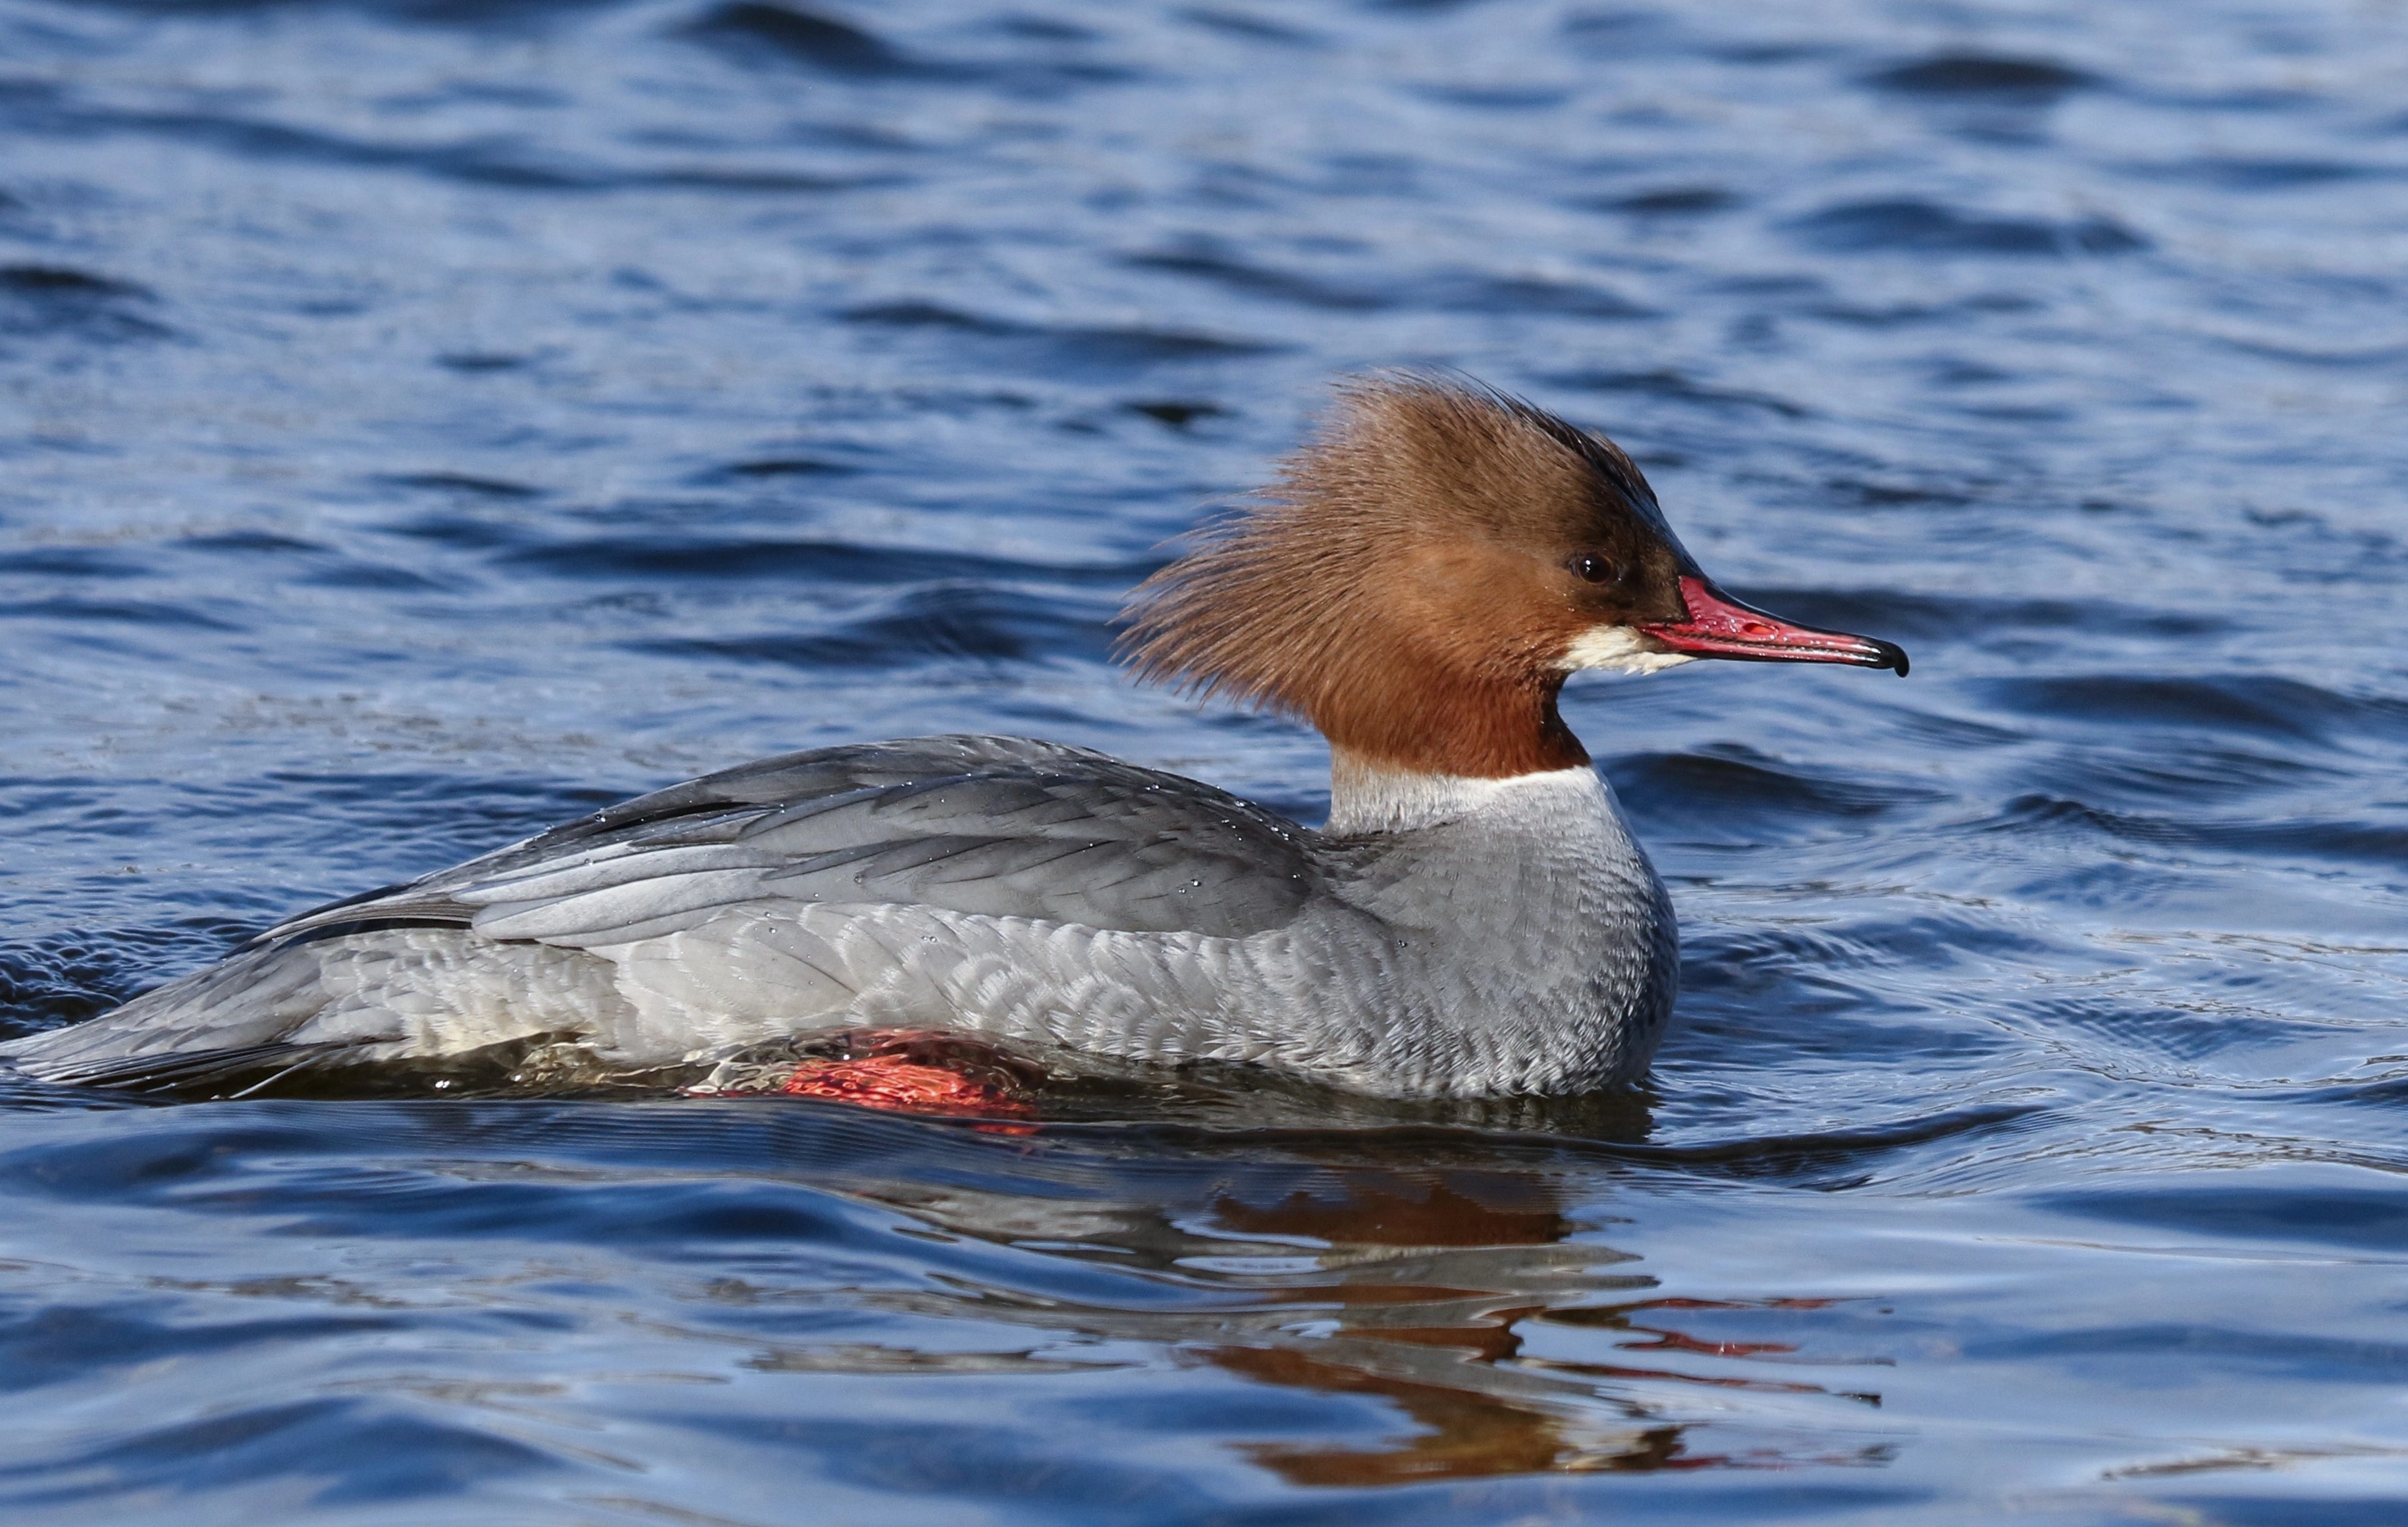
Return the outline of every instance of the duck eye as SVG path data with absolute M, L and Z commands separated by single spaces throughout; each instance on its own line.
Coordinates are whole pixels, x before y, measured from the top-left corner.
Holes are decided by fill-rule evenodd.
M 1602 583 L 1612 580 L 1615 575 L 1614 565 L 1609 559 L 1595 553 L 1584 553 L 1572 559 L 1570 568 L 1580 578 L 1591 583 Z

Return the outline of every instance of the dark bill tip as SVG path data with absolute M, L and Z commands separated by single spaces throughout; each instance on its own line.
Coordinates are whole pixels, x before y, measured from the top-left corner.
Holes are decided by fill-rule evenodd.
M 1887 641 L 1795 624 L 1743 604 L 1720 592 L 1699 575 L 1683 575 L 1679 584 L 1687 613 L 1685 619 L 1639 628 L 1668 649 L 1690 655 L 1744 661 L 1826 663 L 1890 669 L 1903 677 L 1909 672 L 1909 657 L 1902 648 Z

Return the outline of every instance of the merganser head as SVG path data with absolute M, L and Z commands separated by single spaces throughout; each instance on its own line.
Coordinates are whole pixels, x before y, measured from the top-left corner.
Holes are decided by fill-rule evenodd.
M 1470 777 L 1498 777 L 1585 764 L 1588 756 L 1557 715 L 1556 696 L 1567 675 L 1587 667 L 1647 673 L 1699 658 L 1844 664 L 1907 672 L 1907 654 L 1892 643 L 1789 623 L 1726 595 L 1707 578 L 1667 525 L 1642 473 L 1618 447 L 1516 398 L 1452 378 L 1407 373 L 1347 379 L 1314 438 L 1284 463 L 1281 481 L 1146 581 L 1132 596 L 1123 645 L 1140 677 L 1228 695 L 1312 720 L 1340 755 L 1370 766 Z

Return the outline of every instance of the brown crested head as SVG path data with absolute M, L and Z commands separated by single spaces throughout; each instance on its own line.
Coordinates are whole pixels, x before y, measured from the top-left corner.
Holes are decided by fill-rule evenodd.
M 1136 590 L 1122 643 L 1138 675 L 1308 718 L 1340 752 L 1384 768 L 1491 778 L 1583 764 L 1588 756 L 1557 715 L 1556 696 L 1569 672 L 1588 666 L 1649 670 L 1705 655 L 1905 665 L 1895 647 L 1782 623 L 1713 591 L 1665 523 L 1645 478 L 1621 449 L 1516 398 L 1452 378 L 1404 372 L 1345 380 L 1313 438 L 1285 462 L 1279 480 Z

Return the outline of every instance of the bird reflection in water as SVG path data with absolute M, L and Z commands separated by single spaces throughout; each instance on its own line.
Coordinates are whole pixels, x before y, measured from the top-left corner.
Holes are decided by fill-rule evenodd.
M 808 1184 L 905 1215 L 910 1234 L 985 1244 L 1008 1254 L 976 1277 L 953 1274 L 910 1292 L 859 1292 L 861 1305 L 946 1321 L 1005 1322 L 1038 1336 L 1022 1351 L 964 1351 L 954 1347 L 798 1344 L 755 1353 L 755 1370 L 927 1375 L 1078 1372 L 1082 1344 L 1136 1344 L 1267 1387 L 1381 1406 L 1394 1425 L 1366 1443 L 1358 1406 L 1337 1406 L 1326 1434 L 1233 1440 L 1241 1454 L 1293 1485 L 1347 1488 L 1537 1474 L 1883 1464 L 1893 1449 L 1886 1435 L 1834 1449 L 1832 1406 L 1871 1417 L 1878 1396 L 1813 1381 L 1822 1372 L 1864 1362 L 1801 1352 L 1801 1340 L 1720 1340 L 1698 1333 L 1740 1322 L 1813 1339 L 1823 1301 L 1781 1296 L 1704 1300 L 1664 1293 L 1667 1272 L 1599 1239 L 1596 1222 L 1627 1183 L 1624 1149 L 1647 1150 L 1647 1106 L 1633 1095 L 1415 1106 L 1191 1075 L 1174 1086 L 1065 1078 L 1034 1066 L 1006 1079 L 1031 1103 L 1005 1116 L 939 1124 L 835 1103 L 647 1116 L 647 1135 L 685 1134 L 716 1155 L 753 1125 L 781 1120 L 814 1139 Z M 688 1094 L 781 1094 L 782 1080 L 819 1055 L 781 1049 L 764 1061 L 769 1084 L 695 1087 L 694 1076 L 666 1078 Z M 965 1042 L 913 1035 L 908 1059 L 962 1065 Z M 777 1291 L 731 1277 L 715 1283 L 709 1297 L 749 1304 Z M 524 1090 L 522 1062 L 467 1080 L 503 1092 Z M 870 1035 L 861 1054 L 884 1056 L 896 1035 Z
M 1434 1165 L 1466 1146 L 1418 1131 L 1366 1135 L 1285 1136 L 1252 1151 L 1226 1141 L 1132 1161 L 1110 1147 L 1072 1172 L 1103 1196 L 1046 1197 L 883 1185 L 867 1193 L 945 1234 L 1079 1260 L 1181 1287 L 1191 1298 L 1081 1306 L 991 1287 L 906 1301 L 915 1312 L 996 1319 L 1100 1342 L 1143 1342 L 1261 1385 L 1384 1402 L 1406 1424 L 1367 1444 L 1354 1416 L 1337 1421 L 1329 1437 L 1289 1436 L 1234 1444 L 1250 1460 L 1295 1486 L 1359 1487 L 1547 1473 L 1882 1464 L 1891 1453 L 1884 1438 L 1834 1451 L 1828 1410 L 1813 1428 L 1784 1423 L 1781 1410 L 1801 1404 L 1872 1409 L 1879 1397 L 1803 1380 L 1811 1368 L 1791 1341 L 1717 1341 L 1693 1332 L 1723 1312 L 1779 1312 L 1795 1323 L 1829 1302 L 1780 1298 L 1725 1301 L 1663 1297 L 1631 1254 L 1602 1244 L 1567 1210 L 1566 1172 L 1498 1160 Z M 1583 1172 L 1580 1196 L 1595 1203 L 1608 1185 Z M 1602 1347 L 1636 1361 L 1590 1361 Z
M 1602 1247 L 1582 1247 L 1578 1261 L 1512 1255 L 1526 1249 L 1561 1249 L 1572 1228 L 1537 1178 L 1455 1173 L 1428 1178 L 1378 1170 L 1349 1175 L 1332 1197 L 1297 1192 L 1276 1204 L 1257 1205 L 1225 1195 L 1214 1204 L 1213 1220 L 1227 1234 L 1323 1243 L 1313 1271 L 1336 1278 L 1260 1291 L 1285 1306 L 1325 1305 L 1334 1311 L 1312 1345 L 1235 1343 L 1202 1349 L 1209 1362 L 1261 1382 L 1328 1392 L 1375 1395 L 1392 1401 L 1419 1429 L 1395 1443 L 1370 1448 L 1268 1442 L 1246 1447 L 1247 1455 L 1295 1485 L 1359 1486 L 1584 1467 L 1655 1467 L 1681 1453 L 1680 1426 L 1632 1427 L 1559 1402 L 1550 1383 L 1512 1368 L 1525 1343 L 1517 1327 L 1548 1308 L 1544 1295 L 1573 1280 L 1593 1291 L 1645 1288 L 1650 1277 L 1597 1271 L 1631 1259 Z

